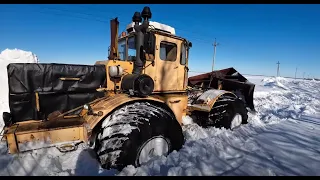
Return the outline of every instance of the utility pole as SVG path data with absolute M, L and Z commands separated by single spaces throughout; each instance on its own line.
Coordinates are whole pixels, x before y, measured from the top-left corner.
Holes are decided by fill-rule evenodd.
M 280 66 L 279 60 L 276 64 L 278 65 L 277 68 L 277 78 L 279 75 L 279 64 Z
M 297 70 L 297 66 L 296 68 L 295 75 L 295 80 L 296 78 Z
M 212 72 L 214 69 L 215 58 L 216 52 L 216 46 L 217 46 L 220 44 L 216 42 L 216 37 L 213 45 L 214 47 L 213 61 L 212 64 Z

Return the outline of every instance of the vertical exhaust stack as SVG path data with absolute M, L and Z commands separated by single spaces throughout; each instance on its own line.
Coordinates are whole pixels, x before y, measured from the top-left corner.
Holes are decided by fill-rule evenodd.
M 110 51 L 108 59 L 117 59 L 119 57 L 118 54 L 118 33 L 119 25 L 118 18 L 115 18 L 110 21 L 111 38 L 110 38 L 111 40 Z
M 144 51 L 148 47 L 144 47 L 144 37 L 146 33 L 149 26 L 149 19 L 151 19 L 152 14 L 149 7 L 144 7 L 143 12 L 135 12 L 131 20 L 135 23 L 134 27 L 135 33 L 136 58 L 133 65 L 133 69 L 132 74 L 125 75 L 122 79 L 121 85 L 121 89 L 126 92 L 133 96 L 148 96 L 153 92 L 154 88 L 154 82 L 152 78 L 146 74 L 142 74 L 143 69 L 145 65 L 146 60 Z M 143 17 L 143 21 L 144 20 L 140 26 Z
M 141 74 L 142 72 L 143 67 L 145 64 L 145 60 L 144 49 L 143 44 L 144 46 L 144 36 L 149 26 L 149 19 L 151 19 L 152 14 L 149 7 L 144 7 L 144 8 L 141 14 L 139 12 L 135 12 L 133 18 L 132 16 L 132 20 L 135 24 L 134 27 L 135 33 L 135 37 L 136 55 L 136 59 L 134 63 L 133 72 L 131 73 L 136 74 Z M 138 24 L 142 21 L 142 17 L 144 19 L 143 23 L 140 25 Z

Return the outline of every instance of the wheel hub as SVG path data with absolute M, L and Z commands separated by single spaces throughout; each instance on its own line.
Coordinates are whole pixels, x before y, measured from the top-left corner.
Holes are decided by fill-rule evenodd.
M 235 114 L 231 122 L 231 127 L 229 128 L 233 129 L 240 126 L 242 122 L 242 116 L 241 115 L 237 113 L 238 114 Z
M 162 136 L 158 136 L 154 137 L 145 142 L 141 147 L 136 159 L 136 164 L 140 164 L 139 165 L 147 162 L 151 159 L 157 156 L 168 155 L 169 151 L 169 144 L 167 140 Z

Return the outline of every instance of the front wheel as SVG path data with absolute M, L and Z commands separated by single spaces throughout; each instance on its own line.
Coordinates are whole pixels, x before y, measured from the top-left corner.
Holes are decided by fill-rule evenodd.
M 227 129 L 234 129 L 238 127 L 242 124 L 245 124 L 249 122 L 247 122 L 248 116 L 247 114 L 248 112 L 243 101 L 240 99 L 232 96 L 226 95 L 219 97 L 217 101 L 216 101 L 209 114 L 209 119 L 208 124 L 212 125 L 219 128 L 223 127 Z
M 103 121 L 101 129 L 97 136 L 95 149 L 97 154 L 98 159 L 102 167 L 107 169 L 114 168 L 120 170 L 128 165 L 133 165 L 137 167 L 147 162 L 157 156 L 167 155 L 174 150 L 178 150 L 182 147 L 184 140 L 182 129 L 171 110 L 162 104 L 153 104 L 146 102 L 134 102 L 134 103 L 123 106 L 112 113 Z

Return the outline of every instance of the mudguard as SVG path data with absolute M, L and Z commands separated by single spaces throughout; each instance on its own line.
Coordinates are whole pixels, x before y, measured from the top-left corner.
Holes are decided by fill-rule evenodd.
M 189 110 L 193 111 L 195 110 L 199 111 L 210 112 L 217 99 L 221 96 L 227 94 L 234 97 L 238 97 L 236 95 L 231 92 L 223 90 L 211 89 L 206 91 L 205 91 L 192 102 L 188 105 Z
M 96 102 L 91 105 L 90 105 L 94 114 L 90 115 L 86 114 L 83 117 L 86 122 L 88 126 L 89 127 L 87 127 L 89 131 L 93 129 L 96 125 L 110 113 L 120 106 L 129 102 L 136 101 L 152 101 L 164 103 L 165 102 L 161 100 L 150 96 L 142 98 L 138 97 L 132 97 L 126 94 L 117 94 Z
M 243 100 L 246 106 L 247 107 L 248 107 L 253 111 L 255 111 L 253 100 L 253 96 L 255 85 L 256 84 L 251 83 L 243 76 L 237 71 L 233 68 L 232 67 L 230 68 L 214 71 L 207 73 L 189 77 L 188 80 L 188 85 L 192 87 L 199 87 L 204 90 L 209 89 L 217 89 L 229 91 L 233 93 Z

